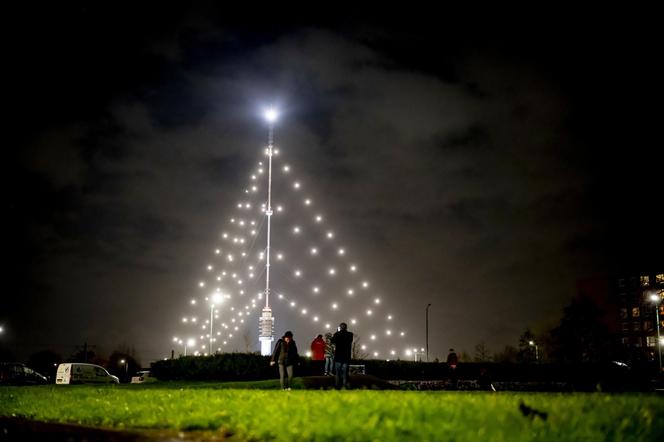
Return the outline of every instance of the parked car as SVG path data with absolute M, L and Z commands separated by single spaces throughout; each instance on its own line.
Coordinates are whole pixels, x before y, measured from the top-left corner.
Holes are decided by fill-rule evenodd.
M 109 374 L 107 370 L 98 365 L 85 363 L 63 363 L 58 366 L 56 374 L 56 384 L 69 384 L 92 383 L 114 383 L 119 384 L 119 377 Z
M 0 363 L 0 384 L 5 385 L 35 385 L 48 384 L 48 379 L 44 376 L 21 363 Z
M 141 371 L 138 371 L 131 379 L 131 383 L 148 383 L 155 382 L 158 380 L 153 376 L 152 376 L 149 370 L 145 370 Z

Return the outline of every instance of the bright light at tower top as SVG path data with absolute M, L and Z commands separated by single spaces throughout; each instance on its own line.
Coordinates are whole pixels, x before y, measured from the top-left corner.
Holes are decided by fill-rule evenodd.
M 273 108 L 268 108 L 270 109 L 265 110 L 264 115 L 265 119 L 270 123 L 273 123 L 277 120 L 278 116 L 278 112 Z

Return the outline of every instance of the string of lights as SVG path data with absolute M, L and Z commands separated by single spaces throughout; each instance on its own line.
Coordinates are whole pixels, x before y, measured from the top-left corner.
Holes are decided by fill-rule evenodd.
M 205 267 L 205 277 L 198 281 L 198 294 L 189 301 L 189 313 L 181 318 L 180 334 L 188 338 L 173 337 L 173 341 L 182 345 L 194 355 L 228 351 L 255 351 L 254 318 L 266 293 L 270 294 L 276 330 L 291 330 L 302 339 L 310 340 L 318 334 L 335 331 L 339 322 L 346 322 L 356 336 L 356 355 L 369 358 L 394 359 L 409 355 L 413 346 L 406 343 L 407 331 L 395 324 L 396 318 L 352 257 L 351 250 L 341 242 L 340 236 L 330 224 L 320 204 L 306 190 L 304 182 L 295 176 L 294 168 L 284 161 L 280 149 L 270 144 L 263 154 L 271 161 L 281 162 L 281 166 L 274 169 L 281 174 L 273 182 L 268 176 L 272 165 L 259 161 L 249 176 L 249 182 L 242 199 L 236 203 L 226 226 L 219 236 L 219 242 L 214 248 L 210 262 Z M 272 227 L 272 247 L 256 250 L 255 246 L 269 230 L 268 210 L 275 219 Z M 263 195 L 260 190 L 268 187 L 275 197 L 274 202 L 262 200 Z M 267 288 L 261 289 L 261 278 L 267 272 L 271 277 Z M 267 261 L 272 259 L 273 273 L 269 273 Z

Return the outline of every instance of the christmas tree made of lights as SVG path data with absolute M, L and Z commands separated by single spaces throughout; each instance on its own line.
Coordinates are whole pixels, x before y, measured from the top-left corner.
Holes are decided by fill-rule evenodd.
M 270 354 L 275 331 L 281 334 L 290 329 L 304 351 L 318 334 L 333 333 L 340 322 L 346 322 L 350 331 L 355 333 L 354 358 L 397 359 L 413 355 L 412 346 L 406 345 L 406 331 L 397 325 L 394 313 L 387 307 L 383 297 L 374 292 L 372 284 L 352 257 L 351 251 L 342 244 L 327 220 L 320 204 L 305 192 L 304 184 L 295 177 L 293 168 L 283 160 L 283 155 L 273 142 L 273 127 L 277 113 L 269 111 L 265 114 L 269 124 L 268 146 L 264 149 L 265 160 L 259 161 L 225 229 L 219 234 L 217 246 L 212 247 L 210 260 L 196 290 L 198 295 L 189 300 L 188 314 L 181 318 L 180 337 L 174 337 L 172 341 L 181 344 L 184 354 L 199 355 L 235 351 L 256 351 L 255 317 L 259 316 L 258 343 L 262 355 Z

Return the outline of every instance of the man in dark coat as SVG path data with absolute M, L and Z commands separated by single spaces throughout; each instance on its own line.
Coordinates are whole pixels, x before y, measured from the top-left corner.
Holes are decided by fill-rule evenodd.
M 335 386 L 337 389 L 342 388 L 346 388 L 349 386 L 348 381 L 348 377 L 349 365 L 351 361 L 351 357 L 353 337 L 353 333 L 348 331 L 347 330 L 347 323 L 341 323 L 338 330 L 333 336 L 331 340 L 332 343 L 335 347 L 334 359 L 335 369 Z
M 287 331 L 282 338 L 276 342 L 273 353 L 271 357 L 270 365 L 278 364 L 279 370 L 281 387 L 285 390 L 291 390 L 290 386 L 293 375 L 293 366 L 299 363 L 299 356 L 296 344 L 293 338 L 293 334 L 291 331 Z

